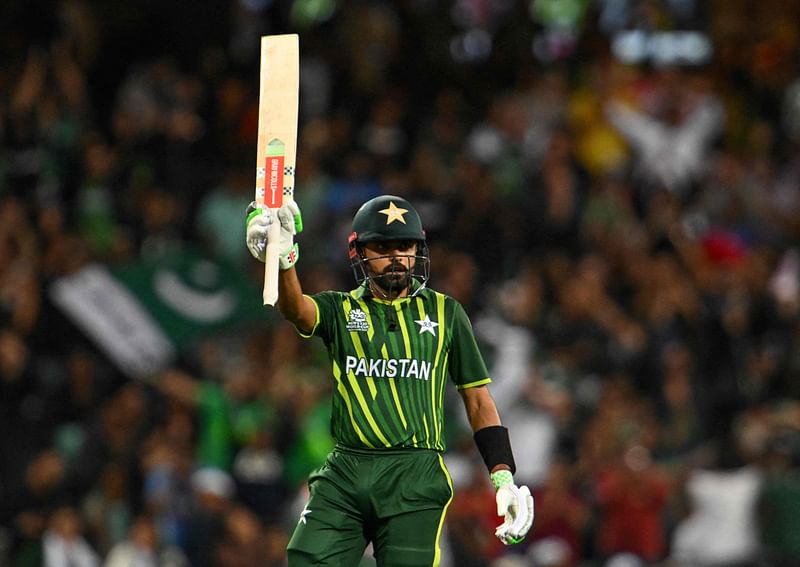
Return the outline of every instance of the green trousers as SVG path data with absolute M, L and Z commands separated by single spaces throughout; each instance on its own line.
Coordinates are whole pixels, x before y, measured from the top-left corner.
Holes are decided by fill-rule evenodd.
M 440 454 L 434 451 L 417 449 L 401 450 L 359 450 L 337 446 L 326 460 L 325 464 L 309 477 L 310 498 L 302 513 L 288 546 L 288 567 L 322 566 L 333 567 L 357 567 L 368 543 L 372 543 L 378 567 L 430 567 L 439 565 L 440 555 L 439 540 L 446 510 L 453 496 L 452 482 Z

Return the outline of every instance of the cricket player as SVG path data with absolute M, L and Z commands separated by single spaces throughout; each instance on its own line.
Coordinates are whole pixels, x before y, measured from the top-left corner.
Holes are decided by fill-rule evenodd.
M 368 200 L 355 214 L 347 250 L 359 286 L 350 292 L 328 291 L 309 296 L 303 293 L 295 268 L 300 252 L 293 236 L 303 228 L 298 205 L 291 200 L 276 212 L 250 205 L 247 217 L 247 246 L 253 256 L 264 262 L 268 230 L 272 222 L 280 222 L 279 310 L 303 337 L 317 336 L 323 340 L 329 353 L 334 381 L 331 429 L 337 444 L 323 465 L 309 476 L 310 495 L 288 546 L 289 567 L 320 566 L 355 567 L 371 541 L 378 567 L 427 567 L 440 565 L 439 541 L 446 510 L 453 496 L 453 486 L 443 460 L 443 400 L 448 378 L 460 392 L 477 446 L 496 489 L 497 513 L 505 519 L 495 534 L 505 545 L 521 542 L 533 523 L 533 500 L 528 487 L 514 484 L 515 465 L 507 429 L 503 427 L 487 385 L 491 381 L 463 307 L 454 299 L 427 287 L 430 263 L 427 244 L 420 217 L 411 204 L 403 198 L 387 195 Z

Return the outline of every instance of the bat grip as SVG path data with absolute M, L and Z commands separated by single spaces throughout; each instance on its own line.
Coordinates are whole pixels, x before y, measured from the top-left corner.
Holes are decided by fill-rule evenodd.
M 265 255 L 265 272 L 263 294 L 263 305 L 274 306 L 278 298 L 278 285 L 280 233 L 280 223 L 276 218 L 268 228 L 268 234 L 267 245 Z M 277 212 L 277 209 L 272 210 Z

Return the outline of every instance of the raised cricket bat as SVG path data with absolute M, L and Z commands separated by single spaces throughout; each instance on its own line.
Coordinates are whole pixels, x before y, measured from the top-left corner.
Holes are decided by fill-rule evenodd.
M 277 211 L 286 200 L 293 199 L 295 176 L 299 91 L 299 39 L 297 34 L 262 36 L 261 42 L 259 109 L 255 196 L 256 203 Z M 263 300 L 264 305 L 274 306 L 278 298 L 278 271 L 280 224 L 276 218 L 269 229 L 268 242 L 266 254 Z

